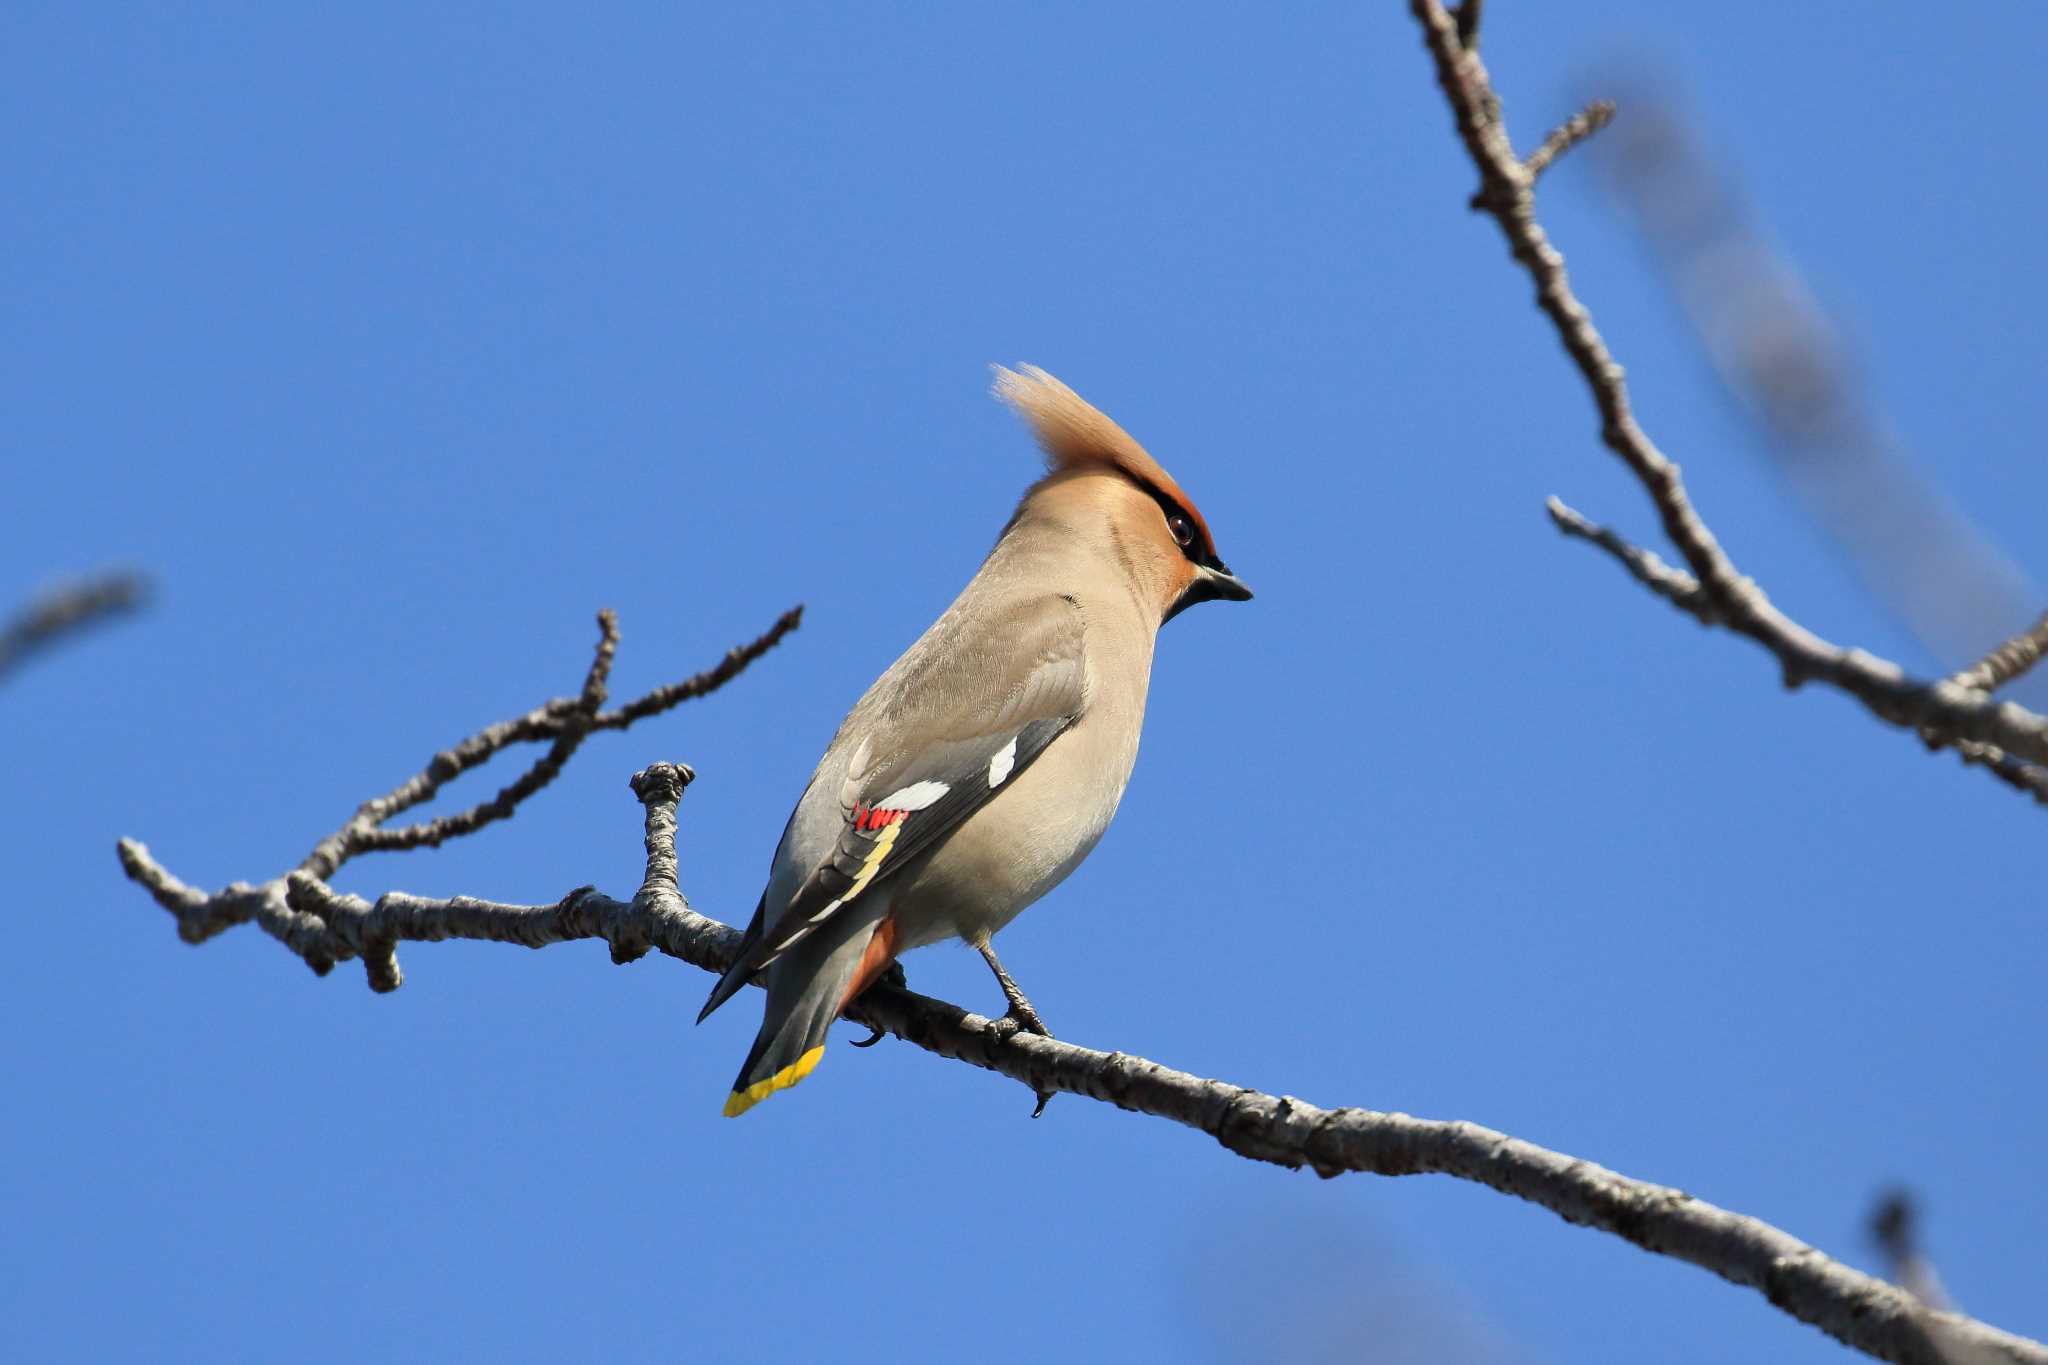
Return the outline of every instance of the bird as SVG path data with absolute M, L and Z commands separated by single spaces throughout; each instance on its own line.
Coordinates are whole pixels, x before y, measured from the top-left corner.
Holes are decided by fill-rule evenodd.
M 980 568 L 940 618 L 866 690 L 838 728 L 783 830 L 763 892 L 736 955 L 697 1016 L 700 1023 L 757 976 L 766 987 L 763 1022 L 722 1110 L 734 1117 L 807 1076 L 821 1060 L 830 1023 L 905 952 L 957 936 L 977 950 L 994 973 L 1015 1027 L 1050 1037 L 1042 1019 L 994 953 L 992 936 L 1071 873 L 1096 846 L 1115 814 L 1136 760 L 1158 628 L 1197 602 L 1250 600 L 1252 590 L 1219 559 L 1206 519 L 1166 470 L 1115 422 L 1042 368 L 995 366 L 994 392 L 1031 426 L 1046 470 L 1026 491 Z

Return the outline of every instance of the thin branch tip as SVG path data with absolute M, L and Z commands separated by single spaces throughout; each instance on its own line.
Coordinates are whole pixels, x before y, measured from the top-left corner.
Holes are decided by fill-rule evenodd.
M 800 621 L 801 607 L 786 612 L 758 638 L 729 650 L 716 665 L 679 682 L 660 687 L 618 708 L 603 710 L 619 639 L 618 615 L 609 608 L 598 611 L 599 638 L 577 697 L 552 699 L 524 715 L 489 726 L 434 756 L 422 771 L 384 795 L 363 803 L 343 827 L 320 841 L 299 866 L 321 877 L 330 877 L 355 855 L 435 846 L 509 818 L 527 800 L 549 785 L 592 732 L 619 729 L 720 689 L 776 645 Z M 515 744 L 551 741 L 549 748 L 515 779 L 486 801 L 435 819 L 392 829 L 387 821 L 434 798 L 445 784 Z
M 1976 664 L 1955 674 L 1949 681 L 1961 687 L 1988 694 L 2022 677 L 2036 665 L 2048 648 L 2048 613 L 2044 613 L 2033 626 L 2000 644 Z
M 600 634 L 586 678 L 578 699 L 578 709 L 593 719 L 606 699 L 610 672 L 620 639 L 617 614 L 609 607 L 598 610 L 596 617 Z
M 1592 101 L 1581 111 L 1549 133 L 1538 147 L 1523 163 L 1523 170 L 1532 183 L 1561 157 L 1609 125 L 1616 115 L 1616 103 L 1610 99 L 1601 98 Z
M 1665 562 L 1660 556 L 1593 522 L 1554 496 L 1545 505 L 1553 525 L 1568 538 L 1580 540 L 1600 548 L 1621 563 L 1638 582 L 1706 624 L 1715 624 L 1713 601 L 1693 576 Z

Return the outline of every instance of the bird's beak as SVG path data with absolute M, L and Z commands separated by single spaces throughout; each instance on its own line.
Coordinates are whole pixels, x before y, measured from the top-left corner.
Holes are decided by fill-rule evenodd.
M 1202 566 L 1198 582 L 1206 581 L 1209 589 L 1199 600 L 1249 601 L 1254 595 L 1250 587 L 1220 563 Z
M 1196 566 L 1196 575 L 1162 619 L 1162 624 L 1190 606 L 1207 601 L 1250 601 L 1254 595 L 1251 589 L 1219 562 Z

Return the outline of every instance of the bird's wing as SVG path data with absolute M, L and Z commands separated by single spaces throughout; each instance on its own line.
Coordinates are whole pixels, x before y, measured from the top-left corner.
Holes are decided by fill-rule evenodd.
M 994 797 L 1079 718 L 1085 703 L 1085 669 L 1079 608 L 1066 596 L 1033 600 L 974 622 L 943 620 L 906 660 L 892 689 L 855 745 L 839 795 L 843 823 L 837 841 L 783 907 L 761 905 L 742 952 L 708 999 L 700 1019 L 874 884 L 906 865 Z

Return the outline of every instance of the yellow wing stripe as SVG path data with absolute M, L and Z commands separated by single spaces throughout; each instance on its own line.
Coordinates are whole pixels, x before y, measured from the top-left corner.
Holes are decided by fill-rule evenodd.
M 732 1091 L 725 1103 L 721 1114 L 726 1117 L 739 1116 L 772 1093 L 793 1087 L 814 1069 L 822 1057 L 825 1046 L 821 1044 L 804 1053 L 797 1061 L 770 1076 L 741 1090 Z
M 850 888 L 838 901 L 842 904 L 857 897 L 872 880 L 879 870 L 903 828 L 901 821 L 886 826 L 867 855 Z

